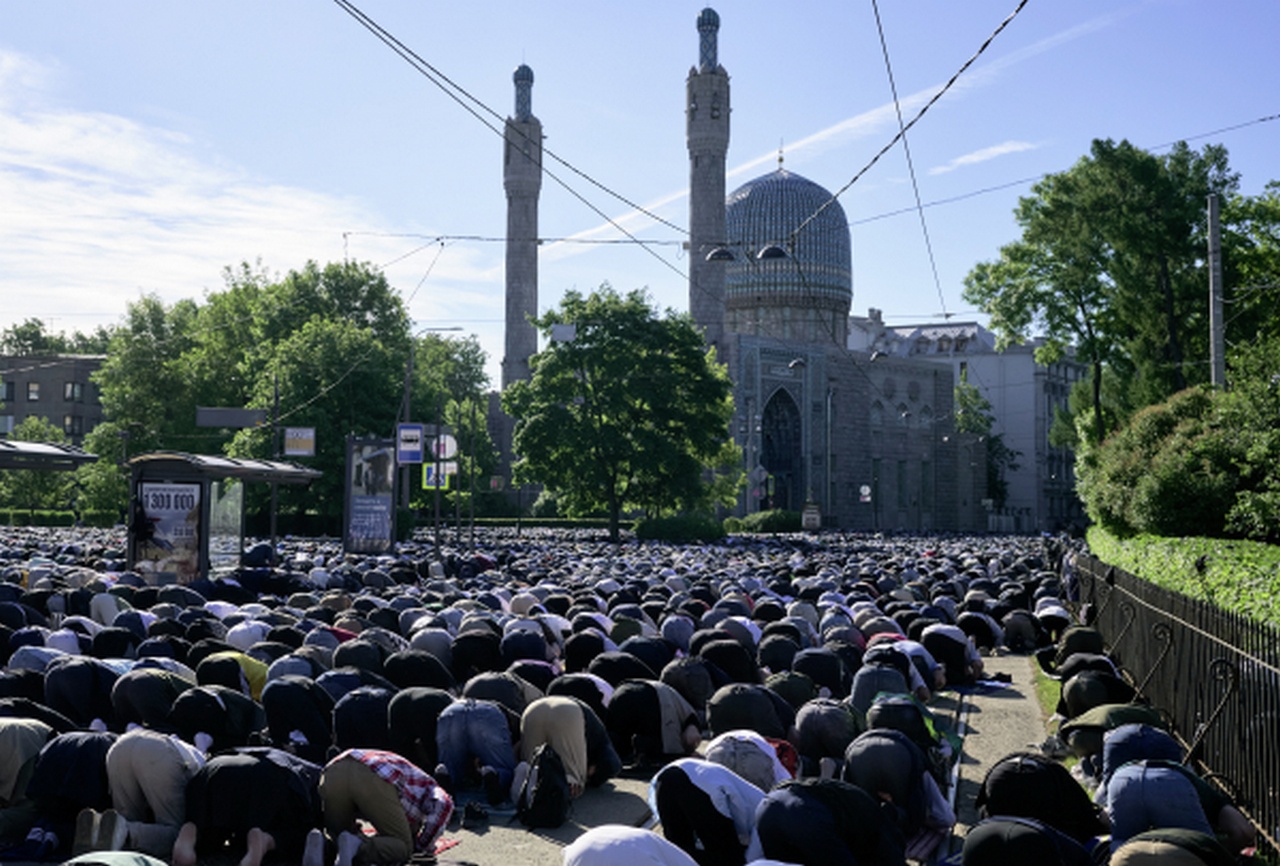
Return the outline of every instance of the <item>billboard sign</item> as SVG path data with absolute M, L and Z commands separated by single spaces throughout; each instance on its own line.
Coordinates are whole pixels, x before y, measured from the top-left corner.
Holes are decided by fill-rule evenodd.
M 197 483 L 170 483 L 144 482 L 139 485 L 136 507 L 140 512 L 134 515 L 139 524 L 135 567 L 154 582 L 190 583 L 200 577 L 201 484 Z
M 346 504 L 344 519 L 344 549 L 349 552 L 372 553 L 383 553 L 391 550 L 394 542 L 395 518 L 395 496 L 396 441 L 389 439 L 358 439 L 350 436 L 347 441 Z

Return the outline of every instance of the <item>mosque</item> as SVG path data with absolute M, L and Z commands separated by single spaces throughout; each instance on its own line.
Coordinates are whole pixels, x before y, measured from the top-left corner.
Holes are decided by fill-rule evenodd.
M 689 156 L 689 311 L 734 381 L 736 413 L 731 431 L 742 449 L 749 483 L 734 511 L 740 515 L 772 507 L 806 512 L 806 525 L 848 530 L 971 531 L 986 528 L 984 452 L 972 436 L 957 435 L 952 424 L 955 372 L 945 364 L 848 347 L 853 273 L 849 230 L 842 206 L 824 187 L 782 167 L 726 193 L 726 159 L 730 137 L 730 76 L 717 60 L 718 14 L 708 7 L 698 16 L 699 52 L 686 84 L 686 137 Z M 505 122 L 504 183 L 508 201 L 505 339 L 501 386 L 529 375 L 528 358 L 536 351 L 536 331 L 527 319 L 537 313 L 537 202 L 541 180 L 541 124 L 531 111 L 532 70 L 523 65 L 515 71 L 515 114 Z M 492 424 L 502 454 L 510 455 L 511 421 Z

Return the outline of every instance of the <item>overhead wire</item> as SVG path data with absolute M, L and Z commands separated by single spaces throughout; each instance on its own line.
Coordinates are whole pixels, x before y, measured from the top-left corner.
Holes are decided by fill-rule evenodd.
M 921 200 L 919 185 L 903 120 L 901 104 L 896 85 L 884 30 L 877 0 L 871 0 L 889 85 L 892 95 L 902 143 L 913 191 L 916 209 L 918 215 L 923 238 L 943 316 L 949 318 L 930 235 Z
M 484 113 L 505 124 L 501 115 L 445 75 L 386 30 L 349 0 L 334 0 L 335 3 L 449 97 L 496 135 L 505 139 L 506 133 L 488 120 Z M 542 172 L 595 214 L 661 263 L 682 277 L 687 276 L 664 258 L 648 248 L 647 242 L 637 237 L 548 168 L 545 163 L 540 166 Z M 656 215 L 599 182 L 561 158 L 538 141 L 534 143 L 540 148 L 544 157 L 550 157 L 599 189 L 653 220 L 683 233 L 688 233 L 684 229 Z M 524 131 L 514 128 L 517 134 L 525 137 Z
M 810 223 L 819 217 L 878 162 L 951 88 L 968 69 L 986 50 L 994 40 L 1017 16 L 1030 0 L 1020 0 L 1017 7 L 1004 19 L 979 47 L 976 51 L 925 104 L 910 121 L 901 128 L 851 179 L 794 229 L 790 233 L 788 240 L 792 240 Z

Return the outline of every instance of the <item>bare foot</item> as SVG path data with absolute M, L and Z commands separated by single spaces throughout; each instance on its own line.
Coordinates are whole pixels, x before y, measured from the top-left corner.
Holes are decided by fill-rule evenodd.
M 197 860 L 195 848 L 197 833 L 197 826 L 191 822 L 186 822 L 181 828 L 173 846 L 172 855 L 173 866 L 196 866 Z
M 275 849 L 276 845 L 274 837 L 259 828 L 255 827 L 250 829 L 246 837 L 247 850 L 245 855 L 240 862 L 239 866 L 260 866 L 266 854 Z

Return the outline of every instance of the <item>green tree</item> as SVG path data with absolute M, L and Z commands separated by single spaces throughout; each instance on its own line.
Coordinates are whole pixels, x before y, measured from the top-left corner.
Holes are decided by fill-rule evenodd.
M 510 385 L 503 394 L 503 408 L 515 418 L 516 479 L 543 484 L 570 516 L 604 511 L 609 517 L 611 539 L 619 539 L 621 512 L 635 508 L 654 516 L 730 503 L 740 481 L 740 454 L 727 433 L 732 411 L 732 387 L 724 366 L 717 363 L 688 316 L 668 311 L 660 317 L 641 290 L 622 296 L 606 284 L 589 296 L 569 291 L 559 306 L 534 322 L 549 340 L 548 348 L 531 359 L 532 378 Z M 571 339 L 558 333 L 564 325 L 574 329 Z
M 195 412 L 200 392 L 184 357 L 195 345 L 198 308 L 195 302 L 183 299 L 169 307 L 155 294 L 144 296 L 128 306 L 124 322 L 113 333 L 106 360 L 93 377 L 99 386 L 104 416 L 129 432 L 128 448 L 131 455 L 163 448 L 197 452 L 216 446 L 217 437 L 195 427 Z
M 0 331 L 0 354 L 23 356 L 54 354 L 105 354 L 111 333 L 107 327 L 99 326 L 88 335 L 76 330 L 70 337 L 62 333 L 48 332 L 42 320 L 35 318 L 28 318 L 23 322 Z
M 1001 249 L 997 261 L 980 263 L 966 276 L 964 298 L 988 313 L 1001 346 L 1026 340 L 1036 328 L 1047 338 L 1035 358 L 1044 365 L 1059 359 L 1070 347 L 1090 368 L 1091 441 L 1098 442 L 1133 411 L 1205 378 L 1204 365 L 1190 359 L 1205 357 L 1208 334 L 1204 288 L 1205 204 L 1209 192 L 1229 194 L 1239 181 L 1228 169 L 1226 151 L 1213 145 L 1196 154 L 1182 142 L 1160 158 L 1127 143 L 1094 141 L 1090 154 L 1068 170 L 1042 179 L 1014 210 L 1023 237 Z M 1120 378 L 1128 402 L 1112 417 L 1104 412 L 1104 374 Z
M 12 507 L 26 510 L 32 514 L 36 511 L 62 509 L 69 504 L 74 493 L 74 476 L 70 473 L 51 470 L 11 470 L 0 475 L 5 502 Z M 45 418 L 38 416 L 29 416 L 13 428 L 9 436 L 12 440 L 61 444 L 67 442 L 63 430 Z
M 113 334 L 109 358 L 97 375 L 105 414 L 118 431 L 127 431 L 130 454 L 162 449 L 271 458 L 276 450 L 268 428 L 234 431 L 195 427 L 196 406 L 257 407 L 274 413 L 278 398 L 282 424 L 317 428 L 317 455 L 309 464 L 325 473 L 325 480 L 305 490 L 281 489 L 281 510 L 311 511 L 332 519 L 342 514 L 346 435 L 392 436 L 403 405 L 404 373 L 411 340 L 409 321 L 401 300 L 379 269 L 367 263 L 343 262 L 321 266 L 312 262 L 279 278 L 257 263 L 224 270 L 225 289 L 210 293 L 203 304 L 182 300 L 169 308 L 152 295 L 131 304 L 125 322 Z M 419 351 L 428 361 L 415 369 L 414 409 L 433 404 L 442 387 L 447 401 L 477 395 L 484 385 L 484 356 L 476 341 L 438 341 L 433 337 L 420 341 Z M 260 508 L 266 493 L 250 487 L 250 505 Z
M 1260 196 L 1232 196 L 1223 204 L 1222 233 L 1226 338 L 1229 345 L 1242 346 L 1262 339 L 1280 336 L 1280 277 L 1280 181 L 1272 180 Z
M 67 341 L 61 335 L 48 333 L 42 320 L 35 318 L 28 318 L 22 323 L 13 325 L 0 332 L 0 354 L 26 356 L 44 354 L 59 354 L 67 351 Z
M 975 436 L 985 449 L 986 486 L 986 497 L 992 500 L 995 510 L 1003 509 L 1008 499 L 1008 484 L 1005 472 L 1018 470 L 1019 465 L 1016 461 L 1022 452 L 1007 447 L 1002 434 L 993 433 L 995 421 L 991 404 L 977 387 L 968 382 L 967 373 L 962 372 L 960 380 L 954 389 L 955 432 Z
M 85 437 L 83 450 L 98 455 L 98 460 L 80 467 L 76 471 L 76 481 L 80 490 L 80 504 L 83 509 L 117 514 L 121 522 L 127 519 L 129 476 L 122 464 L 127 446 L 126 430 L 110 420 L 95 426 Z
M 316 428 L 316 454 L 306 462 L 325 474 L 304 490 L 282 488 L 279 495 L 283 511 L 313 511 L 333 520 L 341 516 L 344 505 L 345 436 L 392 436 L 402 393 L 404 358 L 379 341 L 372 331 L 348 321 L 317 318 L 304 323 L 300 329 L 273 349 L 271 367 L 258 376 L 246 402 L 247 406 L 271 410 L 278 387 L 282 424 Z M 270 427 L 238 430 L 227 450 L 234 456 L 268 458 L 275 456 Z M 258 490 L 253 501 L 258 502 L 262 494 Z

